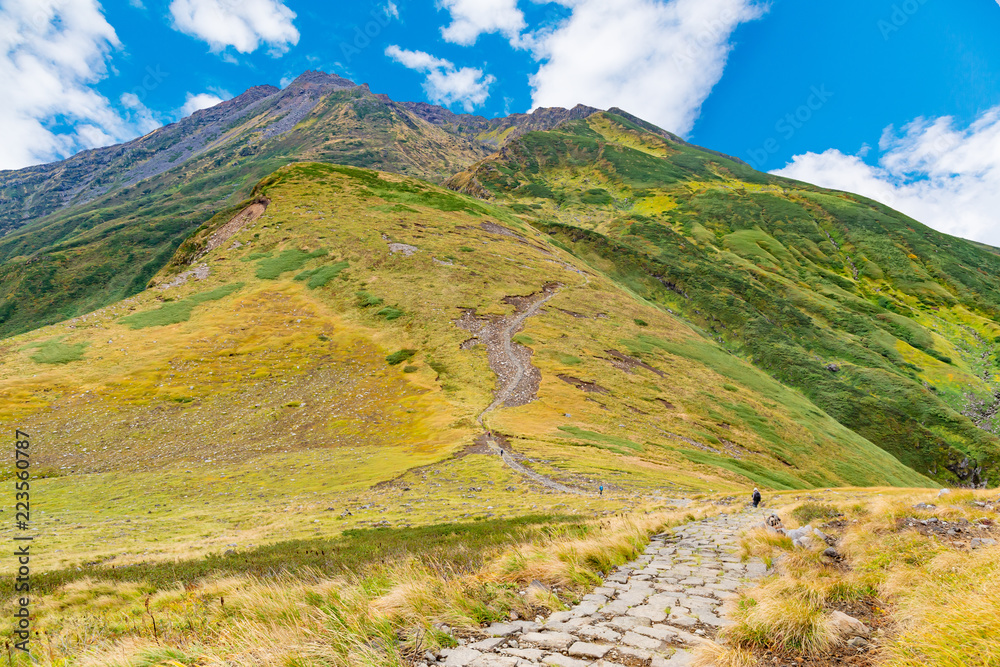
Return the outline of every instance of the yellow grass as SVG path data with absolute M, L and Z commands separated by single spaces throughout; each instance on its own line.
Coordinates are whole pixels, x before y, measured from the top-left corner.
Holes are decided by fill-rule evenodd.
M 701 664 L 740 665 L 754 647 L 783 647 L 799 650 L 805 656 L 820 654 L 836 640 L 827 624 L 830 608 L 843 601 L 879 600 L 874 611 L 888 615 L 883 625 L 888 631 L 871 638 L 877 666 L 891 667 L 993 665 L 1000 661 L 1000 591 L 994 583 L 1000 579 L 1000 547 L 970 550 L 953 546 L 949 541 L 899 528 L 897 522 L 908 517 L 974 521 L 983 516 L 995 521 L 997 513 L 984 510 L 973 503 L 997 500 L 998 491 L 960 491 L 939 498 L 928 491 L 877 489 L 849 489 L 808 495 L 839 507 L 849 525 L 842 532 L 837 550 L 846 557 L 847 568 L 836 567 L 813 552 L 792 549 L 786 539 L 756 530 L 744 537 L 743 553 L 777 561 L 778 575 L 743 593 L 733 614 L 738 624 L 722 632 L 723 645 L 701 650 Z M 787 527 L 794 526 L 790 512 L 803 501 L 802 494 L 780 494 L 771 500 Z M 936 503 L 937 509 L 923 511 L 912 508 L 918 502 Z
M 686 519 L 680 511 L 651 513 L 594 522 L 590 536 L 581 537 L 554 531 L 551 536 L 498 552 L 481 571 L 451 574 L 430 564 L 407 561 L 335 578 L 301 573 L 297 577 L 279 576 L 266 580 L 240 576 L 211 578 L 151 594 L 143 584 L 113 584 L 81 579 L 38 600 L 38 623 L 46 653 L 39 663 L 47 666 L 167 664 L 178 659 L 181 664 L 378 666 L 403 665 L 405 654 L 445 645 L 452 640 L 434 627 L 442 622 L 461 632 L 491 618 L 505 619 L 511 611 L 527 616 L 539 600 L 524 593 L 528 583 L 539 579 L 555 592 L 545 602 L 553 609 L 572 601 L 604 572 L 637 556 L 652 533 Z M 711 506 L 694 509 L 699 513 L 718 511 Z

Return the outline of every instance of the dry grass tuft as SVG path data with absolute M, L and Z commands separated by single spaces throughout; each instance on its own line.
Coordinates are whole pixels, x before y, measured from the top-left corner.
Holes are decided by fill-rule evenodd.
M 816 654 L 826 650 L 835 643 L 836 639 L 823 605 L 816 600 L 816 591 L 797 583 L 790 585 L 768 585 L 752 592 L 753 598 L 743 598 L 734 616 L 737 624 L 722 631 L 722 637 L 736 646 L 751 647 L 761 647 L 772 646 L 801 651 L 808 654 Z
M 693 667 L 758 667 L 761 663 L 750 650 L 740 647 L 731 647 L 712 642 L 704 642 L 694 649 L 692 663 Z

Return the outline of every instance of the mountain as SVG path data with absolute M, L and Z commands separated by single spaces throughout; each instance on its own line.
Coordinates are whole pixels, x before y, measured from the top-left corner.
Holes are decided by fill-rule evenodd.
M 300 163 L 281 168 L 256 186 L 257 201 L 191 239 L 191 262 L 172 263 L 142 293 L 85 315 L 7 339 L 0 351 L 0 417 L 45 440 L 31 456 L 49 505 L 63 510 L 39 517 L 39 530 L 57 533 L 66 552 L 137 552 L 122 541 L 146 538 L 113 528 L 126 518 L 153 536 L 171 534 L 169 543 L 141 546 L 159 558 L 214 548 L 221 532 L 272 540 L 289 527 L 261 518 L 270 504 L 298 497 L 315 510 L 377 503 L 378 520 L 404 526 L 419 516 L 482 512 L 488 504 L 519 514 L 533 505 L 550 509 L 568 495 L 588 513 L 650 494 L 735 490 L 749 483 L 776 490 L 822 486 L 927 485 L 930 481 L 680 319 L 570 252 L 502 206 L 486 203 L 413 178 L 339 165 Z M 89 547 L 93 532 L 59 533 L 56 518 L 94 527 L 105 541 Z M 373 520 L 358 511 L 337 523 L 343 528 L 366 526 Z M 616 501 L 592 496 L 598 479 L 616 491 Z M 96 523 L 91 507 L 114 509 L 111 524 Z M 466 505 L 469 486 L 485 501 L 477 507 Z M 424 499 L 417 515 L 398 503 Z M 161 513 L 160 506 L 184 509 L 181 514 Z M 422 476 L 444 486 L 434 493 Z
M 997 437 L 1000 253 L 992 248 L 946 236 L 868 199 L 760 173 L 722 153 L 695 146 L 620 109 L 546 109 L 493 120 L 418 103 L 399 103 L 336 76 L 309 71 L 284 90 L 264 86 L 129 143 L 1 176 L 6 235 L 0 240 L 0 420 L 18 427 L 18 459 L 0 463 L 0 478 L 30 472 L 31 570 L 33 642 L 51 664 L 409 665 L 464 638 L 480 637 L 484 624 L 529 618 L 576 603 L 619 565 L 641 579 L 636 560 L 671 567 L 690 590 L 729 595 L 744 565 L 720 553 L 718 530 L 735 545 L 735 528 L 761 520 L 742 508 L 754 485 L 786 523 L 819 524 L 827 536 L 807 549 L 762 530 L 743 540 L 748 572 L 780 561 L 793 570 L 741 595 L 731 631 L 741 649 L 808 660 L 822 653 L 831 610 L 845 608 L 874 625 L 866 655 L 920 655 L 919 663 L 983 654 L 997 601 L 969 593 L 995 578 L 996 491 L 943 492 L 936 485 L 980 486 L 999 482 Z M 669 593 L 646 598 L 642 613 L 711 632 L 720 619 L 677 604 Z M 656 540 L 666 559 L 650 557 L 647 542 L 682 524 L 691 544 L 709 544 L 713 582 L 687 576 L 706 565 L 671 538 Z M 605 658 L 625 662 L 649 658 L 615 647 Z M 25 536 L 12 520 L 0 526 L 0 539 Z M 935 612 L 914 627 L 911 611 L 930 605 Z M 17 641 L 13 624 L 0 632 L 9 645 Z
M 265 85 L 124 145 L 84 152 L 62 162 L 0 175 L 8 231 L 0 242 L 0 329 L 9 334 L 76 317 L 136 294 L 190 268 L 216 248 L 215 230 L 234 225 L 253 208 L 268 207 L 267 176 L 288 163 L 308 161 L 372 167 L 447 185 L 466 194 L 489 200 L 642 299 L 693 324 L 715 343 L 798 391 L 849 429 L 925 476 L 975 486 L 996 478 L 998 442 L 990 430 L 999 395 L 995 343 L 1000 337 L 996 250 L 940 234 L 870 200 L 756 172 L 737 159 L 693 145 L 622 110 L 546 109 L 492 120 L 420 103 L 398 103 L 335 75 L 308 71 L 283 90 Z M 621 353 L 640 360 L 649 348 L 634 342 Z
M 493 121 L 474 116 L 459 116 L 425 105 L 401 105 L 336 75 L 307 71 L 282 91 L 272 86 L 257 86 L 237 97 L 125 144 L 83 152 L 62 162 L 0 173 L 0 322 L 0 336 L 77 316 L 141 291 L 152 276 L 167 263 L 182 241 L 216 214 L 226 215 L 241 207 L 258 181 L 288 162 L 312 160 L 369 167 L 406 174 L 438 182 L 493 151 L 504 137 L 517 136 L 522 128 L 548 128 L 568 118 L 580 118 L 593 111 L 580 107 L 573 110 L 549 109 Z
M 655 304 L 684 316 L 712 339 L 803 394 L 843 424 L 913 468 L 946 483 L 983 484 L 1000 480 L 997 437 L 989 431 L 999 394 L 997 344 L 1000 340 L 1000 260 L 995 249 L 945 235 L 871 200 L 753 171 L 738 161 L 693 147 L 619 113 L 607 112 L 563 124 L 551 131 L 528 133 L 449 181 L 451 187 L 507 206 L 577 256 Z

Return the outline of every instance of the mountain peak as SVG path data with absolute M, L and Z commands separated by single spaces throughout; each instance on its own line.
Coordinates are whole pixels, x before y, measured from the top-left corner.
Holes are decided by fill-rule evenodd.
M 288 87 L 304 87 L 302 86 L 315 87 L 325 87 L 352 88 L 357 85 L 352 81 L 335 74 L 328 73 L 318 70 L 307 70 L 298 76 Z

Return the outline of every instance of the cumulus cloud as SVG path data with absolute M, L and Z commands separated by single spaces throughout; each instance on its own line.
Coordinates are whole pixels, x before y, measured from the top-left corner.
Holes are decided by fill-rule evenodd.
M 499 32 L 513 42 L 518 41 L 519 36 L 526 27 L 523 13 L 518 9 L 516 0 L 440 0 L 439 6 L 450 13 L 452 22 L 441 29 L 442 36 L 447 41 L 463 45 L 473 45 L 480 34 Z
M 765 8 L 753 0 L 577 0 L 558 0 L 571 10 L 571 15 L 556 27 L 523 37 L 541 64 L 537 72 L 530 77 L 533 107 L 558 106 L 570 107 L 580 103 L 602 108 L 617 106 L 678 134 L 685 134 L 691 130 L 703 103 L 721 77 L 732 47 L 730 36 L 740 24 L 761 17 Z
M 79 150 L 108 144 L 132 135 L 134 131 L 105 98 L 89 86 L 107 76 L 107 58 L 120 43 L 114 29 L 106 20 L 96 0 L 0 0 L 0 90 L 6 95 L 0 108 L 0 125 L 4 133 L 0 148 L 0 168 L 17 168 L 61 158 Z M 52 131 L 56 123 L 71 130 Z
M 421 51 L 410 51 L 402 49 L 396 45 L 391 45 L 385 50 L 386 55 L 408 68 L 424 73 L 426 77 L 423 87 L 429 99 L 433 102 L 449 106 L 456 103 L 461 104 L 464 110 L 471 113 L 476 107 L 482 105 L 489 96 L 489 87 L 496 79 L 491 75 L 484 75 L 481 69 L 465 67 L 459 69 L 451 62 Z
M 241 53 L 251 53 L 264 44 L 269 45 L 271 54 L 276 56 L 282 54 L 298 42 L 300 35 L 293 22 L 297 15 L 279 0 L 172 0 L 170 10 L 176 29 L 208 43 L 213 52 L 220 52 L 231 46 Z
M 177 114 L 178 118 L 183 118 L 188 116 L 196 111 L 212 107 L 230 98 L 228 96 L 224 98 L 212 93 L 205 93 L 193 94 L 189 92 L 186 96 L 185 104 L 178 110 Z
M 860 155 L 849 155 L 834 149 L 795 156 L 789 164 L 773 173 L 831 188 L 853 192 L 875 199 L 943 232 L 1000 246 L 1000 105 L 986 112 L 967 127 L 959 127 L 953 118 L 917 119 L 898 132 L 890 126 L 883 134 L 879 147 L 880 154 L 876 165 L 867 164 Z

